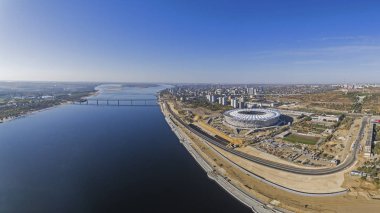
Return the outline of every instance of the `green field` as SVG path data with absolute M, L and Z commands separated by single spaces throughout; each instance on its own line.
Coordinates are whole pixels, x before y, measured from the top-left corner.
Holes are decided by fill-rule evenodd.
M 306 144 L 313 145 L 317 143 L 319 139 L 319 137 L 306 136 L 295 134 L 290 134 L 284 138 L 284 140 L 293 143 L 301 143 Z

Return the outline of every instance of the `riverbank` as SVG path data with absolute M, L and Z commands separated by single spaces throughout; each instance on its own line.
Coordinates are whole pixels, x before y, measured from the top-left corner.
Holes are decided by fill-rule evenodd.
M 161 103 L 161 109 L 163 113 L 168 124 L 179 139 L 181 143 L 191 155 L 207 174 L 210 179 L 214 181 L 227 192 L 236 199 L 248 207 L 254 212 L 264 212 L 262 213 L 271 212 L 284 212 L 285 210 L 281 211 L 277 208 L 270 204 L 266 204 L 262 202 L 256 198 L 252 197 L 243 191 L 230 182 L 232 181 L 227 178 L 222 176 L 216 172 L 213 168 L 213 166 L 208 163 L 195 148 L 193 148 L 194 144 L 192 143 L 190 138 L 179 128 L 177 126 L 165 112 L 164 106 Z
M 203 171 L 178 141 L 178 139 L 168 127 L 158 107 L 101 107 L 69 104 L 8 123 L 0 126 L 0 170 L 3 176 L 0 186 L 0 212 L 55 212 L 59 205 L 62 212 L 110 211 L 115 212 L 164 212 L 168 213 L 187 212 L 218 212 L 222 213 L 237 212 L 250 212 L 250 210 L 228 195 L 220 187 L 209 180 Z M 125 90 L 110 94 L 108 98 L 125 97 L 136 93 L 131 87 Z M 154 98 L 156 87 L 148 90 L 144 89 L 144 96 L 150 92 L 148 98 Z M 105 99 L 109 94 L 101 94 Z
M 17 116 L 12 117 L 4 119 L 1 122 L 0 120 L 0 124 L 3 123 L 9 122 L 14 120 L 21 119 L 34 114 L 37 113 L 52 109 L 63 105 L 69 104 L 69 102 L 65 102 L 63 103 L 62 103 L 49 107 L 37 110 L 35 110 L 29 111 L 24 114 Z
M 23 113 L 18 115 L 5 118 L 4 117 L 1 121 L 0 119 L 0 124 L 27 117 L 36 113 L 42 112 L 48 110 L 61 106 L 65 105 L 70 104 L 74 101 L 70 100 L 67 100 L 65 101 L 59 102 L 55 104 L 55 103 L 51 106 L 46 107 L 44 108 L 36 109 L 32 109 L 28 111 L 23 112 Z M 90 92 L 84 96 L 78 97 L 79 99 L 88 98 L 96 95 L 99 94 L 99 91 L 92 91 L 94 92 Z M 0 110 L 0 114 L 1 116 L 1 112 Z
M 267 183 L 260 178 L 255 178 L 251 176 L 251 171 L 261 176 L 265 171 L 254 169 L 249 172 L 244 169 L 240 168 L 240 165 L 232 165 L 236 160 L 230 161 L 231 156 L 221 157 L 229 153 L 219 153 L 215 152 L 215 147 L 211 147 L 212 145 L 207 143 L 194 135 L 173 118 L 172 122 L 176 123 L 176 128 L 182 131 L 199 155 L 210 165 L 212 165 L 213 169 L 225 179 L 245 193 L 252 197 L 257 198 L 264 203 L 272 205 L 286 212 L 288 210 L 295 212 L 324 212 L 328 211 L 335 212 L 355 212 L 364 209 L 368 212 L 376 212 L 379 204 L 378 200 L 372 199 L 363 193 L 352 192 L 323 196 L 318 195 L 305 196 L 304 193 L 296 193 L 281 189 L 277 186 Z M 313 180 L 317 180 L 322 177 L 312 177 L 312 181 L 309 177 L 299 176 L 304 179 L 297 183 L 305 184 L 301 182 L 308 182 L 313 185 Z M 286 178 L 288 174 L 280 174 L 278 171 L 271 176 Z M 163 111 L 165 116 L 170 117 L 170 113 Z M 222 150 L 216 150 L 219 152 Z

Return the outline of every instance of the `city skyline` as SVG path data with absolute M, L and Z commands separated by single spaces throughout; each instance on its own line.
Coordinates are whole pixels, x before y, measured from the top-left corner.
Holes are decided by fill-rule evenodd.
M 357 2 L 351 1 L 322 1 L 314 2 L 294 1 L 290 2 L 270 1 L 261 2 L 241 1 L 159 1 L 83 1 L 79 3 L 75 1 L 12 1 L 2 0 L 0 4 L 0 56 L 2 60 L 0 64 L 0 80 L 64 81 L 149 82 L 186 83 L 336 83 L 376 83 L 380 68 L 380 31 L 376 25 L 380 17 L 376 9 L 380 3 L 368 1 Z

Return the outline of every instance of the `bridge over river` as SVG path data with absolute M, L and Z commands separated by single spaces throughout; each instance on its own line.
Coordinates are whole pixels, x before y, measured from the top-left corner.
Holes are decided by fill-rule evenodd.
M 115 98 L 115 99 L 110 98 L 104 99 L 106 98 L 88 98 L 86 99 L 81 99 L 83 100 L 73 102 L 73 104 L 80 105 L 88 105 L 107 106 L 158 106 L 158 104 L 157 99 L 150 98 L 144 99 L 145 98 L 138 99 L 140 98 L 134 99 L 119 99 Z

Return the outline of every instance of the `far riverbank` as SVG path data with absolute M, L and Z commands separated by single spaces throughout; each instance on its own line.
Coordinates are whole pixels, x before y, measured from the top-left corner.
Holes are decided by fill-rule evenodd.
M 60 106 L 69 104 L 76 100 L 73 100 L 60 100 L 56 102 L 52 102 L 44 107 L 39 108 L 38 106 L 35 108 L 29 108 L 25 111 L 14 113 L 15 115 L 1 118 L 3 113 L 0 109 L 0 124 L 3 123 L 9 122 L 18 119 L 20 119 L 33 114 L 45 111 L 46 110 L 52 109 Z M 78 100 L 85 98 L 91 97 L 96 95 L 99 94 L 99 91 L 95 90 L 83 94 L 83 95 L 74 98 Z M 13 110 L 17 110 L 17 105 L 15 109 L 14 107 Z

